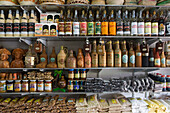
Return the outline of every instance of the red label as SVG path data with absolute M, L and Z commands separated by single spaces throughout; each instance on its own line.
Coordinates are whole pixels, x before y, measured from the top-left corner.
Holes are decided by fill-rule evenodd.
M 87 32 L 87 22 L 81 22 L 80 25 L 80 34 L 86 34 Z

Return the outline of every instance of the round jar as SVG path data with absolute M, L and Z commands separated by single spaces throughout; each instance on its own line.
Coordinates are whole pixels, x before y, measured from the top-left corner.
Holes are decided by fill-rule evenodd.
M 44 90 L 44 80 L 38 80 L 38 92 L 43 92 Z
M 22 80 L 22 92 L 28 92 L 28 80 Z
M 0 80 L 0 93 L 2 93 L 6 92 L 6 80 L 2 80 L 1 82 Z
M 13 80 L 7 80 L 7 92 L 13 92 L 14 87 L 13 84 Z
M 20 92 L 21 90 L 21 80 L 15 80 L 14 87 L 14 91 L 16 92 Z
M 37 88 L 36 80 L 30 80 L 30 92 L 36 92 L 36 86 Z
M 75 70 L 75 74 L 74 78 L 75 80 L 79 80 L 80 78 L 80 74 L 79 69 L 77 69 Z
M 68 80 L 73 80 L 74 78 L 74 69 L 69 69 L 68 78 Z
M 82 69 L 81 72 L 81 80 L 86 80 L 87 75 L 86 74 L 86 69 Z
M 52 90 L 52 81 L 50 80 L 45 80 L 45 92 L 51 92 Z

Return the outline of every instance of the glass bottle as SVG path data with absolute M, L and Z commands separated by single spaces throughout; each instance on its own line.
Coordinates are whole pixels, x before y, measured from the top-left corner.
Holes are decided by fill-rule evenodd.
M 145 36 L 151 36 L 151 21 L 149 15 L 149 11 L 146 11 L 145 25 Z
M 166 61 L 164 51 L 162 51 L 160 60 L 161 64 L 160 66 L 162 67 L 166 67 Z
M 106 52 L 106 59 L 107 61 L 106 60 L 107 67 L 114 67 L 114 53 L 112 47 L 112 43 L 111 39 L 108 43 L 108 48 Z
M 80 35 L 82 36 L 86 36 L 87 34 L 87 23 L 86 19 L 85 12 L 86 11 L 82 10 L 82 15 L 80 21 L 81 21 L 80 24 Z
M 58 68 L 65 68 L 66 54 L 64 51 L 64 47 L 62 46 L 61 45 L 61 49 L 58 55 L 57 56 L 57 60 Z
M 26 12 L 24 9 L 23 16 L 21 19 L 21 36 L 26 37 L 28 36 L 28 28 L 27 24 L 28 22 Z
M 96 12 L 95 26 L 95 30 L 94 28 L 95 32 L 96 37 L 97 36 L 100 36 L 101 34 L 101 23 L 99 13 L 98 9 Z
M 109 36 L 115 36 L 116 34 L 116 22 L 114 16 L 114 11 L 112 9 L 111 12 L 109 20 Z
M 65 20 L 65 35 L 67 36 L 71 36 L 72 34 L 72 20 L 70 10 L 69 8 L 67 11 L 67 16 Z
M 77 67 L 80 68 L 84 68 L 84 56 L 82 51 L 83 50 L 79 48 L 78 50 L 77 61 Z
M 86 39 L 86 42 L 84 46 L 84 51 L 87 52 L 91 53 L 91 45 L 88 39 Z
M 0 19 L 0 36 L 3 37 L 5 36 L 5 23 L 4 10 L 1 10 Z
M 156 44 L 156 50 L 159 54 L 160 56 L 164 48 L 164 41 L 163 43 L 161 39 L 159 39 L 159 40 Z
M 121 18 L 121 10 L 119 10 L 117 14 L 116 23 L 116 32 L 117 30 L 116 34 L 119 36 L 123 36 L 123 22 Z
M 142 45 L 141 43 L 142 55 L 142 67 L 148 67 L 149 65 L 149 48 L 148 43 L 147 45 L 145 40 L 144 39 Z
M 76 68 L 76 59 L 73 55 L 73 50 L 70 50 L 70 54 L 66 61 L 66 67 L 69 68 Z
M 104 10 L 101 24 L 101 31 L 102 35 L 107 36 L 108 34 L 108 21 L 107 17 L 106 10 Z
M 136 67 L 142 67 L 142 53 L 140 48 L 140 44 L 138 42 L 136 50 Z
M 114 56 L 115 60 L 115 67 L 121 67 L 121 51 L 119 45 L 119 41 L 118 40 L 114 43 L 116 44 L 115 53 L 115 58 Z
M 131 36 L 137 36 L 137 20 L 135 10 L 133 10 L 132 14 L 131 27 Z
M 168 52 L 166 59 L 166 67 L 170 67 L 170 52 Z
M 164 14 L 163 10 L 161 10 L 160 16 L 158 24 L 159 24 L 159 36 L 164 36 L 165 34 L 165 24 L 164 19 L 165 21 L 164 17 L 163 13 Z
M 29 37 L 33 37 L 35 33 L 35 26 L 36 20 L 35 19 L 34 10 L 31 10 L 31 15 L 28 22 L 29 22 L 28 30 L 29 32 L 28 31 Z
M 122 67 L 128 67 L 128 52 L 126 46 L 126 41 L 123 41 L 122 44 Z
M 57 56 L 55 52 L 55 47 L 53 47 L 52 52 L 50 56 L 50 63 L 56 63 L 56 58 Z
M 128 18 L 128 10 L 126 10 L 125 13 L 125 18 L 123 24 L 123 35 L 126 36 L 130 36 L 130 20 Z
M 156 11 L 154 11 L 153 14 L 152 21 L 152 25 L 151 23 L 152 28 L 151 33 L 152 31 L 152 36 L 158 36 L 158 20 L 156 15 Z
M 47 61 L 48 57 L 46 53 L 46 49 L 45 46 L 44 46 L 42 54 L 40 56 L 40 63 L 44 63 L 47 64 Z
M 156 52 L 154 62 L 155 67 L 160 67 L 160 63 L 161 65 L 160 60 L 159 52 Z
M 25 67 L 28 68 L 33 68 L 35 65 L 35 58 L 32 53 L 32 44 L 30 45 L 25 57 Z
M 138 24 L 138 36 L 144 36 L 144 27 L 145 25 L 144 20 L 142 16 L 142 10 L 141 10 L 139 15 Z
M 59 27 L 58 32 L 59 36 L 64 36 L 65 26 L 64 27 L 65 18 L 64 20 L 63 10 L 61 10 L 59 20 L 58 29 Z
M 12 24 L 13 24 L 12 11 L 13 10 L 9 10 L 8 17 L 6 20 L 6 37 L 12 37 L 13 35 L 13 31 L 12 33 L 13 29 Z
M 94 34 L 94 20 L 92 12 L 92 10 L 89 11 L 88 24 L 88 36 L 93 36 Z
M 131 41 L 130 45 L 129 56 L 129 67 L 135 67 L 135 53 L 133 49 L 133 43 Z
M 165 30 L 166 36 L 170 36 L 170 11 L 168 11 L 168 15 L 165 21 Z
M 16 10 L 16 14 L 14 20 L 13 29 L 14 33 L 14 37 L 19 37 L 20 35 L 20 19 L 19 10 Z
M 73 35 L 75 36 L 79 36 L 80 34 L 80 23 L 78 19 L 78 12 L 79 11 L 75 10 L 73 21 Z
M 91 57 L 89 52 L 86 52 L 85 57 L 85 68 L 91 68 Z
M 104 45 L 104 41 L 102 40 L 100 42 L 102 48 L 100 50 L 102 50 L 102 52 L 100 54 L 98 53 L 99 54 L 99 65 L 100 67 L 106 67 L 106 51 L 105 51 L 105 45 Z M 99 50 L 99 49 L 98 49 Z
M 91 55 L 92 61 L 92 67 L 98 67 L 98 56 L 96 44 L 96 40 L 94 40 L 93 43 L 93 47 Z
M 149 67 L 154 67 L 154 50 L 155 49 L 151 48 L 149 50 Z

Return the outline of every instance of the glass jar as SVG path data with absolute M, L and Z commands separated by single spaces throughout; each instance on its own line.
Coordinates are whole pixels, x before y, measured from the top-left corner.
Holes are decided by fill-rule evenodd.
M 36 86 L 37 88 L 36 84 L 37 86 L 36 81 L 36 80 L 30 80 L 30 92 L 36 92 Z
M 22 80 L 22 92 L 28 92 L 28 80 Z
M 68 92 L 73 92 L 73 81 L 68 81 L 68 83 L 67 88 Z
M 20 92 L 21 90 L 21 80 L 15 80 L 14 87 L 14 91 L 16 92 Z
M 86 80 L 87 75 L 86 74 L 86 69 L 82 69 L 81 72 L 81 80 Z
M 13 84 L 13 80 L 7 80 L 7 92 L 13 92 L 14 87 Z
M 80 74 L 79 69 L 77 69 L 75 70 L 75 74 L 74 78 L 75 80 L 79 80 L 80 78 Z
M 43 92 L 44 90 L 44 81 L 42 80 L 38 80 L 38 92 Z
M 1 82 L 0 80 L 0 93 L 5 93 L 6 91 L 6 80 L 2 80 Z
M 45 80 L 45 92 L 51 92 L 52 90 L 52 81 L 50 80 Z
M 13 80 L 17 80 L 17 73 L 13 73 Z
M 73 80 L 74 78 L 74 69 L 69 69 L 68 78 L 68 80 Z

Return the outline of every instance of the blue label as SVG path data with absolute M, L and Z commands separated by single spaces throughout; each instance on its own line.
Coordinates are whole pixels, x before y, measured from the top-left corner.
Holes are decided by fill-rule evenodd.
M 152 63 L 154 61 L 154 57 L 151 57 L 150 60 Z
M 40 62 L 45 62 L 46 59 L 42 57 L 40 60 L 42 61 Z
M 79 89 L 79 85 L 74 85 L 74 89 L 78 90 Z
M 162 64 L 165 64 L 165 58 L 162 58 L 161 61 Z
M 55 58 L 51 58 L 50 60 L 51 62 L 55 62 Z
M 127 55 L 123 55 L 122 58 L 122 62 L 124 63 L 128 63 L 128 56 Z
M 135 64 L 135 55 L 132 55 L 130 58 L 130 63 Z
M 141 53 L 139 52 L 135 54 L 137 55 L 135 56 L 141 56 Z

